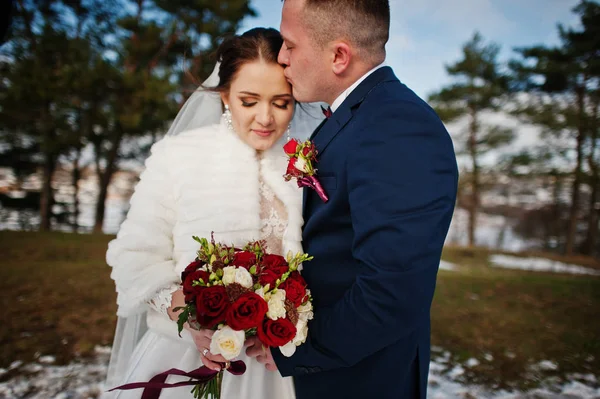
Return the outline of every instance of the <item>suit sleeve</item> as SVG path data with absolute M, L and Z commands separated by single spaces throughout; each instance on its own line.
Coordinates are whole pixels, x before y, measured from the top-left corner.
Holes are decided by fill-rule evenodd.
M 173 256 L 173 242 L 172 235 L 175 218 L 173 192 L 168 171 L 167 148 L 169 139 L 164 139 L 152 146 L 152 152 L 145 164 L 146 168 L 142 174 L 130 202 L 130 209 L 125 220 L 122 224 L 116 238 L 110 242 L 106 256 L 107 263 L 112 267 L 111 278 L 115 281 L 119 316 L 127 316 L 147 310 L 147 302 L 156 299 L 161 292 L 179 282 L 179 277 L 175 272 Z
M 399 105 L 384 107 L 374 114 L 364 130 L 353 133 L 353 138 L 357 137 L 347 159 L 347 183 L 353 232 L 352 253 L 362 266 L 355 282 L 340 300 L 331 307 L 315 311 L 315 318 L 309 325 L 309 339 L 289 358 L 283 357 L 277 348 L 272 351 L 281 374 L 285 376 L 304 374 L 350 366 L 409 335 L 429 317 L 441 252 L 455 204 L 457 183 L 456 161 L 451 141 L 445 129 L 433 111 L 423 104 L 404 102 Z

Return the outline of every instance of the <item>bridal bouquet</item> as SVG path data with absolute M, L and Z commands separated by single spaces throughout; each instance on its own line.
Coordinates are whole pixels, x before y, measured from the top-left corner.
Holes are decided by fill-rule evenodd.
M 243 249 L 216 243 L 213 236 L 210 242 L 205 238 L 192 237 L 200 244 L 196 259 L 186 267 L 181 276 L 186 305 L 173 310 L 182 310 L 177 323 L 180 334 L 186 323 L 193 329 L 215 329 L 210 346 L 211 354 L 222 355 L 228 362 L 217 372 L 204 366 L 188 372 L 177 369 L 171 369 L 156 375 L 147 382 L 130 383 L 112 389 L 131 389 L 144 388 L 142 399 L 158 399 L 163 388 L 195 385 L 191 392 L 195 398 L 220 398 L 220 386 L 225 369 L 235 375 L 242 375 L 247 368 L 243 362 L 233 360 L 241 353 L 246 337 L 256 336 L 265 347 L 278 347 L 285 356 L 291 356 L 299 345 L 306 341 L 308 330 L 307 323 L 313 316 L 310 292 L 300 272 L 303 262 L 311 260 L 310 255 L 289 253 L 286 257 L 267 253 L 264 241 L 249 242 Z M 165 383 L 169 375 L 188 377 L 188 381 Z
M 211 354 L 221 355 L 229 361 L 233 360 L 241 353 L 246 337 L 256 335 L 265 347 L 278 347 L 285 356 L 291 356 L 299 345 L 305 342 L 308 330 L 307 323 L 313 316 L 310 292 L 300 272 L 302 263 L 313 258 L 307 255 L 290 253 L 285 257 L 268 253 L 264 241 L 250 242 L 242 250 L 215 242 L 212 236 L 210 242 L 205 238 L 193 237 L 200 245 L 196 259 L 186 267 L 181 276 L 186 305 L 182 309 L 178 321 L 179 333 L 187 322 L 194 329 L 206 328 L 215 330 L 210 347 Z M 192 391 L 195 398 L 219 397 L 219 386 L 223 370 L 210 381 L 196 385 Z M 226 368 L 232 367 L 234 374 L 245 369 L 242 361 L 227 363 Z

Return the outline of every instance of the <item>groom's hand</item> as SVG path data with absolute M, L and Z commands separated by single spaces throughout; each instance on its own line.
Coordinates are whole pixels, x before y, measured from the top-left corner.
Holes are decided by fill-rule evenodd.
M 251 357 L 255 357 L 259 363 L 264 364 L 266 369 L 270 371 L 276 371 L 278 370 L 269 348 L 264 346 L 257 337 L 249 337 L 245 342 L 246 350 L 246 354 Z

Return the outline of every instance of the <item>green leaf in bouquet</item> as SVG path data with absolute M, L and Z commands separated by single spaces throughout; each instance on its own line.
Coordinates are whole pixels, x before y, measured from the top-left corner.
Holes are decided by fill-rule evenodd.
M 250 269 L 249 271 L 251 275 L 256 275 L 257 273 L 257 266 L 255 265 L 253 265 Z
M 181 309 L 185 309 L 179 314 L 177 322 L 178 328 L 178 333 L 179 337 L 181 337 L 181 333 L 184 327 L 184 325 L 187 321 L 190 313 L 189 306 L 184 306 L 186 307 L 179 307 L 174 309 L 174 311 L 177 311 Z

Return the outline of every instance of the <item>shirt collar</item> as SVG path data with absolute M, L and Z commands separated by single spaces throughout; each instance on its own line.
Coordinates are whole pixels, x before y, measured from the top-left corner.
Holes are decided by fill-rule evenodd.
M 337 109 L 350 94 L 355 88 L 371 74 L 380 68 L 386 66 L 386 62 L 383 62 L 366 73 L 355 82 L 349 87 L 340 94 L 331 105 L 330 107 L 333 113 Z

